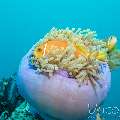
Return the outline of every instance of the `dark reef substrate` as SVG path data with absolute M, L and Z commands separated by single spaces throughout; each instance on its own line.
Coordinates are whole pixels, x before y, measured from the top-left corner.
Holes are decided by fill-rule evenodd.
M 16 83 L 16 73 L 15 73 L 9 77 L 7 77 L 0 79 L 0 120 L 43 120 L 40 116 L 36 116 L 38 117 L 32 115 L 29 111 L 29 106 L 22 96 L 21 97 L 19 93 L 18 92 L 18 91 Z

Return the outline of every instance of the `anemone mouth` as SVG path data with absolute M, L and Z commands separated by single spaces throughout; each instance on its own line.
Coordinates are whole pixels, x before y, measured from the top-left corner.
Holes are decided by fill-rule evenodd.
M 96 33 L 93 31 L 88 30 L 90 29 L 84 30 L 77 29 L 79 30 L 71 29 L 71 30 L 67 28 L 65 29 L 58 29 L 53 28 L 41 41 L 37 43 L 33 51 L 29 57 L 29 64 L 33 66 L 33 70 L 34 69 L 39 73 L 43 72 L 49 74 L 49 76 L 52 76 L 56 71 L 63 70 L 67 71 L 69 75 L 69 77 L 75 78 L 76 81 L 81 84 L 82 83 L 88 83 L 88 79 L 94 86 L 96 84 L 98 80 L 102 79 L 101 69 L 101 64 L 106 63 L 104 64 L 108 63 L 108 55 L 109 47 L 111 50 L 111 46 L 113 47 L 113 44 L 110 44 L 110 40 L 108 45 L 112 45 L 110 46 L 108 46 L 107 42 L 102 40 L 98 40 L 96 37 Z M 112 41 L 113 42 L 113 38 Z

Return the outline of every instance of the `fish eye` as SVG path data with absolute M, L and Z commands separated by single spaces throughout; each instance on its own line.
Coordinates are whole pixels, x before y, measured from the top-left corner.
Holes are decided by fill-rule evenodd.
M 37 51 L 40 52 L 43 50 L 40 48 L 38 48 Z

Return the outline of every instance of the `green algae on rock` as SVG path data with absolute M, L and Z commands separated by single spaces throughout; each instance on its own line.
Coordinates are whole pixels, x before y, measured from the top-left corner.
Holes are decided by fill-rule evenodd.
M 16 85 L 16 74 L 17 73 L 13 74 L 9 77 L 4 77 L 4 78 L 0 80 L 0 120 L 43 120 L 39 115 L 36 119 L 29 111 L 29 106 L 24 99 L 18 92 Z
M 4 78 L 0 80 L 0 116 L 3 115 L 3 116 L 5 115 L 9 116 L 11 113 L 15 108 L 15 107 L 19 106 L 20 103 L 24 101 L 23 96 L 22 98 L 18 92 L 16 82 L 16 73 L 14 74 L 9 77 L 4 77 Z
M 44 120 L 40 117 L 35 118 L 29 111 L 29 106 L 27 102 L 23 102 L 22 104 L 15 109 L 12 113 L 12 115 L 7 119 L 10 120 Z

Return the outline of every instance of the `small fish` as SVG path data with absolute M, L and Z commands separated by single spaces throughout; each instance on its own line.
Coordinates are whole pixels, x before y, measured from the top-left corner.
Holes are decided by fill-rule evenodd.
M 34 53 L 35 57 L 39 59 L 41 57 L 48 54 L 51 48 L 53 47 L 62 48 L 67 49 L 65 48 L 69 45 L 68 44 L 66 40 L 60 40 L 54 39 L 56 40 L 49 40 L 46 42 L 37 46 L 35 49 L 33 55 Z M 76 48 L 75 54 L 78 58 L 80 55 L 87 57 L 88 57 L 89 53 L 85 46 L 81 45 L 74 45 L 75 49 Z
M 33 55 L 34 53 L 35 57 L 39 59 L 41 57 L 48 54 L 50 50 L 50 49 L 53 45 L 54 48 L 54 46 L 58 48 L 64 48 L 64 50 L 67 46 L 67 41 L 57 40 L 50 40 L 46 42 L 46 43 L 38 45 L 35 49 Z M 91 57 L 96 57 L 96 59 L 103 61 L 107 58 L 107 53 L 103 51 L 96 52 L 96 51 L 92 53 L 90 53 L 84 45 L 76 44 L 74 45 L 75 49 L 76 47 L 75 56 L 79 57 L 81 55 L 87 58 L 90 56 Z M 113 42 L 108 43 L 111 45 Z M 111 39 L 112 41 L 114 40 L 112 39 Z
M 104 51 L 99 51 L 97 56 L 96 57 L 97 59 L 101 61 L 105 61 L 107 57 L 107 53 Z
M 107 47 L 110 52 L 115 46 L 117 42 L 117 38 L 115 36 L 111 36 L 108 40 L 107 43 Z
M 54 39 L 56 40 L 49 40 L 46 42 L 37 46 L 34 50 L 34 53 L 32 53 L 36 56 L 35 57 L 39 59 L 40 58 L 43 56 L 47 55 L 52 47 L 65 48 L 67 47 L 67 41 L 65 41 Z
M 83 55 L 84 57 L 88 57 L 89 56 L 89 52 L 85 46 L 77 44 L 78 45 L 75 45 L 76 50 L 75 54 L 77 55 L 75 56 Z
M 96 58 L 96 59 L 101 61 L 105 61 L 107 57 L 107 53 L 104 51 L 93 51 L 95 52 L 92 52 L 89 54 L 89 58 Z

